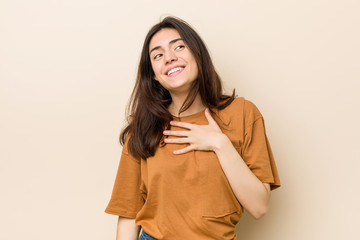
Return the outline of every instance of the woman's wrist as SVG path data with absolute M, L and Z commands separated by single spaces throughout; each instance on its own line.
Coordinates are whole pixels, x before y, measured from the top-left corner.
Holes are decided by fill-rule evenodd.
M 218 152 L 223 150 L 226 149 L 226 145 L 227 147 L 230 143 L 232 145 L 231 141 L 230 140 L 225 134 L 221 133 L 216 139 L 216 141 L 214 141 L 214 144 L 212 150 L 213 151 L 216 153 L 218 153 Z

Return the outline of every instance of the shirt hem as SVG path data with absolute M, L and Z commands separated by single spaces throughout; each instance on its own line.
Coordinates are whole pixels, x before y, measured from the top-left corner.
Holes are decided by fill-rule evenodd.
M 108 214 L 115 215 L 122 217 L 135 219 L 137 214 L 137 213 L 134 212 L 120 211 L 112 209 L 106 209 L 104 212 Z

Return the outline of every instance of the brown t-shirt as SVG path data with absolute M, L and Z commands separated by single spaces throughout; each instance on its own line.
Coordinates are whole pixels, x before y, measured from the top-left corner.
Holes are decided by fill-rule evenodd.
M 193 240 L 236 239 L 235 227 L 243 213 L 243 209 L 234 194 L 214 152 L 200 151 L 194 151 L 180 155 L 174 155 L 173 150 L 184 148 L 184 145 L 176 144 L 161 144 L 156 151 L 155 156 L 139 160 L 133 158 L 127 150 L 126 142 L 123 149 L 111 199 L 105 211 L 107 213 L 129 218 L 136 218 L 136 224 L 142 226 L 143 230 L 155 238 L 169 240 L 186 239 Z M 264 183 L 270 183 L 272 190 L 280 186 L 280 181 L 269 143 L 266 135 L 263 117 L 254 104 L 242 98 L 236 98 L 229 106 L 222 110 L 215 110 L 214 118 L 222 130 L 229 138 L 240 155 L 254 174 Z M 208 124 L 203 111 L 180 119 L 174 116 L 174 120 L 187 122 L 201 125 Z M 179 128 L 175 127 L 171 128 L 175 130 Z

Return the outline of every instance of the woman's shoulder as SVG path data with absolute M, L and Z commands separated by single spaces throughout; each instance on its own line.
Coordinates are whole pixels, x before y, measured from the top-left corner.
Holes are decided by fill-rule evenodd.
M 246 118 L 252 118 L 256 119 L 257 118 L 262 117 L 262 115 L 259 110 L 257 106 L 251 101 L 247 99 L 244 98 L 246 97 L 237 97 L 224 109 L 225 113 L 232 114 L 241 115 Z
M 246 129 L 253 125 L 257 120 L 262 119 L 262 116 L 256 105 L 251 101 L 246 99 L 243 97 L 236 97 L 227 107 L 219 111 L 215 112 L 214 118 L 217 122 L 222 130 L 226 132 L 236 143 L 236 139 L 242 139 L 245 133 Z
M 219 111 L 217 111 L 215 115 L 219 118 L 219 124 L 220 122 L 227 126 L 233 125 L 235 126 L 245 128 L 252 125 L 256 121 L 262 118 L 262 115 L 259 110 L 257 106 L 251 101 L 242 97 L 236 97 L 227 107 Z

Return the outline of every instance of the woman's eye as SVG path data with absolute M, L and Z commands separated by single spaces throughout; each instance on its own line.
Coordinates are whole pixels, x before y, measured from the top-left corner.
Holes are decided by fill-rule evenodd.
M 156 54 L 154 57 L 154 59 L 156 59 L 162 56 L 162 54 Z
M 182 49 L 186 46 L 182 45 L 177 46 L 175 49 L 178 50 Z

